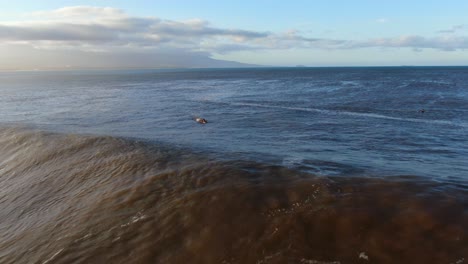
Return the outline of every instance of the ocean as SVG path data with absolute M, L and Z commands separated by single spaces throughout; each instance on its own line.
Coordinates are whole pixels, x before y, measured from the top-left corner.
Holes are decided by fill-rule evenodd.
M 306 68 L 291 68 L 125 70 L 0 72 L 0 263 L 375 263 L 467 263 L 468 256 L 468 67 L 382 67 Z M 193 120 L 198 116 L 209 122 L 201 125 Z

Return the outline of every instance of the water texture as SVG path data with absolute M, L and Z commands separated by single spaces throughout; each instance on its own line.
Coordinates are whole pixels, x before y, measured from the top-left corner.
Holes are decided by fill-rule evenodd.
M 468 164 L 467 159 L 468 67 L 398 68 L 341 68 L 170 70 L 76 72 L 0 72 L 0 263 L 464 263 L 468 257 Z M 193 119 L 196 115 L 208 119 L 208 124 L 198 124 Z

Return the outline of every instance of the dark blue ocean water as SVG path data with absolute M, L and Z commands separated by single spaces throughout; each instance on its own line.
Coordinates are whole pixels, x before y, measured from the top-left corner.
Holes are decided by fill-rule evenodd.
M 0 72 L 0 126 L 31 126 L 53 131 L 129 137 L 170 144 L 222 159 L 250 160 L 289 167 L 320 175 L 367 176 L 416 175 L 442 180 L 468 181 L 468 67 L 392 67 L 388 68 L 290 68 L 107 71 L 35 72 Z M 192 120 L 193 116 L 202 116 L 210 122 L 202 126 Z

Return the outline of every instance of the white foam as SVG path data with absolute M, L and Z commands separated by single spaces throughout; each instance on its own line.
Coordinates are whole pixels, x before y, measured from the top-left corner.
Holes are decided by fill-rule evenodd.
M 91 236 L 92 234 L 93 233 L 89 233 L 84 236 L 75 240 L 74 242 L 79 242 L 85 240 Z
M 138 212 L 135 216 L 134 215 L 130 221 L 126 223 L 121 225 L 121 227 L 125 227 L 130 226 L 130 225 L 138 222 L 146 218 L 146 214 L 145 216 L 142 212 Z
M 434 120 L 411 118 L 404 118 L 388 116 L 379 114 L 369 113 L 364 113 L 345 111 L 328 110 L 322 109 L 313 108 L 295 107 L 277 106 L 261 104 L 251 103 L 230 103 L 231 105 L 244 106 L 248 106 L 266 108 L 281 109 L 297 111 L 313 112 L 318 113 L 332 115 L 346 115 L 351 116 L 372 118 L 392 120 L 409 122 L 424 123 L 442 125 L 448 125 L 461 127 L 468 128 L 468 123 L 462 122 L 456 122 L 444 120 Z
M 368 255 L 364 252 L 361 252 L 359 255 L 359 259 L 363 259 L 368 261 L 369 259 Z
M 57 255 L 61 253 L 64 249 L 62 248 L 53 255 L 51 256 L 53 257 L 51 257 L 42 263 L 43 264 L 45 264 L 53 260 Z
M 288 156 L 289 157 L 285 157 L 282 162 L 283 166 L 289 167 L 290 168 L 299 165 L 303 163 L 303 159 L 298 157 Z

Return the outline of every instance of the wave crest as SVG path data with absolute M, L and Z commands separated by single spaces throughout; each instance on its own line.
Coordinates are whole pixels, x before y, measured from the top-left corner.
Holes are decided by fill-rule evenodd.
M 411 262 L 416 263 L 450 263 L 466 257 L 468 240 L 467 187 L 440 183 L 414 176 L 379 178 L 318 177 L 283 167 L 244 161 L 219 162 L 181 149 L 120 138 L 50 133 L 18 128 L 5 128 L 0 130 L 0 228 L 3 234 L 0 240 L 0 262 L 5 263 L 104 263 L 308 263 L 355 263 L 363 260 L 362 256 L 375 263 Z

